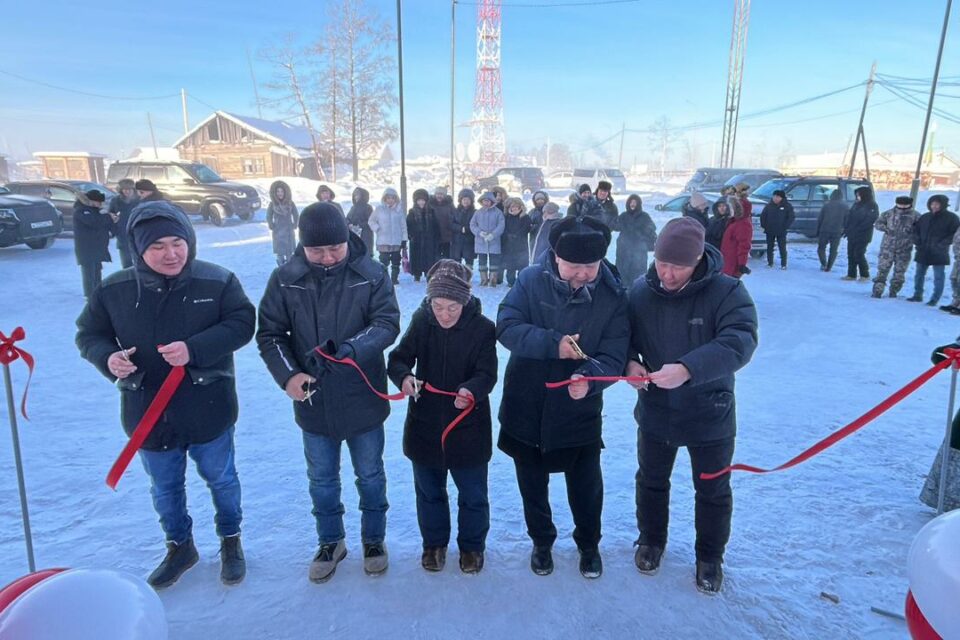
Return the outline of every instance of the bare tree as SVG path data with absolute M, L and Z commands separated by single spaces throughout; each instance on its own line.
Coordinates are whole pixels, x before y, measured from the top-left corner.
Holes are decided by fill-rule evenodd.
M 672 145 L 678 140 L 678 134 L 671 126 L 670 119 L 666 116 L 660 116 L 648 129 L 648 138 L 652 149 L 659 154 L 660 176 L 660 180 L 664 179 L 666 160 L 672 151 Z
M 332 93 L 336 106 L 330 110 L 337 115 L 332 117 L 350 140 L 353 180 L 359 180 L 359 158 L 361 154 L 375 150 L 397 136 L 397 126 L 388 121 L 389 110 L 397 103 L 393 80 L 395 62 L 389 52 L 390 45 L 395 41 L 391 30 L 377 13 L 368 8 L 365 0 L 338 0 L 330 5 L 329 18 L 339 51 L 331 57 L 330 82 L 338 86 Z
M 298 45 L 294 34 L 289 33 L 282 36 L 279 43 L 263 48 L 260 52 L 260 58 L 269 64 L 273 71 L 271 79 L 265 86 L 275 95 L 264 102 L 302 118 L 311 138 L 312 151 L 319 177 L 325 179 L 317 135 L 312 123 L 308 101 L 310 90 L 309 83 L 311 61 L 310 52 Z

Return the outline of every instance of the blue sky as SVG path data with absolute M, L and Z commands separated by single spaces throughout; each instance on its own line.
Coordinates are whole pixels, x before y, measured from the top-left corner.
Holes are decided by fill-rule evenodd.
M 663 115 L 675 125 L 722 119 L 733 2 L 674 0 L 568 7 L 518 7 L 511 4 L 545 4 L 548 0 L 504 0 L 502 48 L 503 93 L 508 146 L 531 147 L 550 140 L 568 144 L 574 151 L 590 147 L 626 126 L 642 130 Z M 312 41 L 324 25 L 323 2 L 276 0 L 270 3 L 172 0 L 148 4 L 105 0 L 83 3 L 49 0 L 6 5 L 0 44 L 0 70 L 51 84 L 113 96 L 161 96 L 188 89 L 191 125 L 210 113 L 209 105 L 239 113 L 256 114 L 245 48 L 257 50 L 288 30 Z M 754 0 L 752 8 L 740 115 L 820 94 L 865 80 L 874 59 L 881 73 L 917 78 L 932 75 L 945 0 L 882 1 Z M 179 98 L 122 101 L 72 94 L 0 74 L 0 152 L 23 158 L 32 150 L 95 149 L 114 155 L 150 143 L 145 112 L 151 111 L 160 144 L 169 144 L 182 133 Z M 404 61 L 408 154 L 447 153 L 449 124 L 450 4 L 447 0 L 405 0 L 404 5 Z M 859 88 L 812 104 L 741 123 L 737 163 L 790 152 L 843 151 L 855 127 L 864 92 Z M 869 149 L 904 153 L 918 148 L 924 113 L 877 87 L 865 122 Z M 475 76 L 475 5 L 457 4 L 457 123 L 470 120 Z M 674 147 L 671 163 L 691 156 L 697 164 L 709 164 L 713 150 L 719 153 L 720 126 L 685 133 Z M 960 76 L 960 7 L 953 8 L 941 76 Z M 646 134 L 627 134 L 624 163 L 652 161 L 651 145 Z M 960 155 L 960 125 L 940 120 L 934 145 Z M 937 105 L 960 118 L 960 86 L 946 87 Z M 390 0 L 367 0 L 394 28 L 396 4 Z M 255 59 L 255 69 L 262 83 L 268 70 Z M 457 128 L 457 141 L 469 141 L 469 129 Z M 601 148 L 615 156 L 618 140 Z

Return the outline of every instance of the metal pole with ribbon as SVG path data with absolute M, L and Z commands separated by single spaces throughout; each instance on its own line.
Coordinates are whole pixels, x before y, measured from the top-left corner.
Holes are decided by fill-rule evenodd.
M 29 571 L 36 572 L 23 467 L 20 449 L 16 412 L 10 369 L 10 363 L 22 358 L 29 370 L 27 389 L 33 373 L 34 361 L 31 355 L 22 349 L 15 346 L 15 342 L 25 339 L 25 333 L 22 327 L 17 327 L 9 338 L 0 331 L 0 363 L 3 367 L 6 394 L 19 492 Z M 25 389 L 20 409 L 25 419 L 29 419 L 25 411 L 27 394 Z

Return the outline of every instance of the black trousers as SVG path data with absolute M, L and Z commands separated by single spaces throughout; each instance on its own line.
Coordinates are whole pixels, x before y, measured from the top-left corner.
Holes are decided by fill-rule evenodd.
M 440 242 L 438 252 L 438 259 L 449 259 L 450 255 L 451 243 L 449 242 Z
M 601 517 L 603 498 L 603 483 L 600 464 L 600 447 L 583 447 L 579 455 L 572 458 L 563 471 L 566 481 L 568 500 L 575 526 L 573 537 L 579 549 L 584 550 L 597 548 L 601 537 Z M 514 460 L 528 534 L 536 546 L 552 546 L 557 536 L 557 531 L 553 523 L 548 490 L 550 473 L 544 465 L 523 463 Z
M 705 446 L 687 446 L 691 461 L 695 497 L 696 559 L 715 562 L 722 560 L 730 534 L 733 501 L 729 473 L 715 480 L 700 480 L 700 473 L 716 471 L 729 465 L 732 460 L 735 444 L 733 439 Z M 666 547 L 669 518 L 670 479 L 679 447 L 647 437 L 638 429 L 638 471 L 636 475 L 636 499 L 638 528 L 640 533 L 639 543 Z
M 818 239 L 818 255 L 821 265 L 827 269 L 832 269 L 834 263 L 837 257 L 842 236 L 840 232 L 828 234 L 826 233 L 821 233 Z M 829 244 L 829 257 L 827 257 L 826 249 Z
M 400 271 L 401 259 L 401 251 L 395 251 L 389 252 L 379 251 L 379 260 L 385 267 L 389 267 L 391 272 L 391 277 L 394 284 L 397 284 Z
M 102 278 L 102 262 L 89 262 L 80 265 L 82 280 L 83 292 L 85 297 L 89 298 L 95 289 L 100 285 Z
M 848 277 L 857 277 L 859 269 L 859 276 L 865 278 L 869 277 L 869 265 L 866 257 L 867 243 L 859 240 L 852 240 L 848 237 L 847 241 L 848 259 Z
M 778 247 L 781 266 L 787 266 L 787 248 L 786 231 L 779 233 L 766 233 L 767 255 L 767 259 L 768 265 L 772 266 L 774 261 L 773 251 L 775 243 Z

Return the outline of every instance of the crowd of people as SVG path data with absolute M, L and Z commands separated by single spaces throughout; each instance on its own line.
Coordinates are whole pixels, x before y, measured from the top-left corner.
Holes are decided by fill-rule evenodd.
M 636 567 L 643 574 L 657 573 L 668 539 L 670 478 L 679 447 L 687 448 L 694 472 L 697 588 L 706 593 L 720 592 L 733 503 L 729 475 L 702 481 L 699 472 L 722 469 L 732 462 L 736 433 L 734 374 L 749 362 L 757 346 L 758 313 L 744 283 L 752 231 L 746 190 L 729 194 L 712 206 L 694 193 L 684 214 L 658 229 L 635 194 L 617 214 L 608 184 L 577 190 L 564 217 L 545 192 L 534 193 L 530 213 L 522 201 L 496 189 L 479 196 L 464 188 L 455 205 L 443 189 L 416 191 L 405 215 L 395 189 L 385 189 L 376 207 L 359 187 L 346 215 L 328 186 L 320 186 L 318 201 L 298 210 L 284 181 L 272 184 L 267 216 L 278 260 L 256 309 L 236 276 L 223 267 L 196 259 L 196 236 L 187 215 L 144 181 L 125 185 L 106 214 L 93 191 L 78 201 L 78 260 L 88 238 L 116 235 L 131 266 L 99 280 L 99 268 L 84 280 L 87 302 L 76 323 L 79 353 L 119 388 L 123 428 L 132 434 L 173 369 L 182 368 L 188 380 L 174 394 L 140 451 L 168 553 L 147 581 L 157 589 L 168 587 L 199 560 L 185 499 L 185 458 L 192 457 L 214 500 L 223 584 L 238 584 L 247 573 L 241 542 L 241 488 L 234 461 L 234 428 L 239 412 L 232 354 L 254 338 L 265 367 L 292 403 L 293 420 L 300 427 L 318 543 L 307 573 L 316 584 L 329 581 L 347 554 L 339 459 L 344 442 L 351 456 L 360 501 L 362 562 L 368 576 L 387 571 L 384 427 L 392 399 L 408 398 L 402 450 L 412 463 L 424 571 L 443 571 L 452 528 L 446 487 L 449 474 L 458 488 L 459 567 L 467 575 L 482 571 L 489 525 L 488 466 L 493 453 L 491 392 L 498 383 L 497 341 L 510 353 L 502 384 L 497 447 L 513 461 L 531 548 L 530 569 L 539 576 L 552 573 L 555 531 L 549 497 L 550 474 L 565 473 L 581 575 L 597 579 L 603 572 L 601 553 L 603 392 L 615 379 L 622 376 L 637 390 Z M 864 278 L 863 253 L 874 223 L 886 234 L 880 258 L 887 271 L 904 253 L 898 230 L 911 230 L 921 263 L 937 266 L 945 235 L 957 229 L 941 197 L 930 198 L 930 213 L 918 217 L 905 199 L 878 219 L 869 193 L 858 193 L 859 210 L 842 217 L 852 264 Z M 786 267 L 785 233 L 793 213 L 781 191 L 761 213 L 761 222 Z M 404 264 L 415 279 L 426 279 L 426 294 L 403 333 L 395 286 Z M 486 317 L 472 289 L 474 260 L 484 287 L 509 286 L 493 321 Z M 605 259 L 615 230 L 619 230 L 615 265 Z M 388 380 L 400 390 L 397 398 L 387 395 Z

